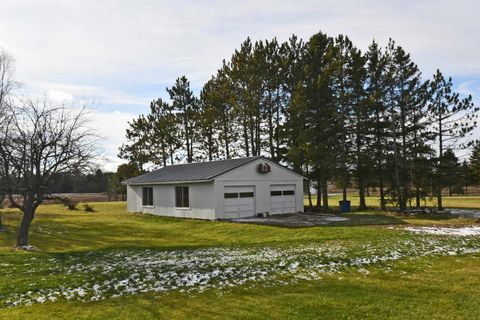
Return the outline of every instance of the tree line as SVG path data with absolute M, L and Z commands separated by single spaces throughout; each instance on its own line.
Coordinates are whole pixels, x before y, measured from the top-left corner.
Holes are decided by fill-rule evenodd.
M 444 76 L 439 70 L 431 77 L 424 77 L 419 68 L 404 49 L 391 40 L 383 47 L 373 40 L 365 53 L 359 50 L 347 36 L 340 35 L 334 38 L 320 32 L 305 41 L 295 36 L 280 44 L 276 39 L 253 42 L 248 38 L 204 85 L 199 95 L 195 97 L 186 76 L 179 77 L 171 88 L 166 88 L 171 101 L 156 99 L 150 103 L 150 112 L 131 121 L 126 133 L 127 143 L 121 146 L 119 156 L 137 164 L 141 169 L 148 163 L 160 166 L 176 163 L 262 155 L 287 164 L 297 172 L 307 177 L 306 188 L 311 203 L 310 187 L 316 187 L 319 195 L 317 205 L 329 210 L 327 182 L 334 181 L 341 185 L 345 201 L 347 188 L 353 184 L 359 189 L 360 209 L 366 209 L 365 188 L 372 187 L 379 189 L 381 209 L 393 204 L 403 211 L 409 206 L 420 207 L 422 198 L 433 194 L 437 196 L 438 209 L 442 209 L 442 191 L 452 179 L 447 167 L 454 150 L 472 146 L 471 132 L 476 126 L 478 108 L 474 106 L 471 96 L 462 96 L 454 91 L 452 79 Z

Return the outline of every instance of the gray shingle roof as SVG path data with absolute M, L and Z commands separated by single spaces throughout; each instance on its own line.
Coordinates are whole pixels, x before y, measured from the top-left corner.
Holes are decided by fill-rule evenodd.
M 172 165 L 129 179 L 123 182 L 125 184 L 138 184 L 159 183 L 201 181 L 208 181 L 222 174 L 244 165 L 255 160 L 264 157 L 262 156 L 255 156 L 257 157 L 252 157 L 206 162 Z

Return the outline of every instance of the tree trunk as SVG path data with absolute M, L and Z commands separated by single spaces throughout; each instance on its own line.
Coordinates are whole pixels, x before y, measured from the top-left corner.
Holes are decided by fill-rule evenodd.
M 245 143 L 246 157 L 249 157 L 250 155 L 250 149 L 249 143 L 248 130 L 246 125 L 244 122 L 243 127 L 244 143 Z
M 322 200 L 321 202 L 322 192 L 321 182 L 319 179 L 317 182 L 317 198 L 316 207 L 318 208 L 322 207 L 321 206 Z
M 308 197 L 309 207 L 312 208 L 312 196 L 310 188 L 310 179 L 308 179 L 307 182 L 307 191 Z
M 440 187 L 438 187 L 437 194 L 437 208 L 439 211 L 443 210 L 442 195 L 442 188 Z
M 439 159 L 438 174 L 437 172 L 438 179 L 437 184 L 438 182 L 437 203 L 437 207 L 439 211 L 443 210 L 442 195 L 442 187 L 443 181 L 442 171 L 443 167 L 442 163 L 443 153 L 443 140 L 442 131 L 443 133 L 442 125 L 442 121 L 441 112 L 439 112 L 439 119 L 438 117 L 439 123 L 438 122 L 439 128 Z
M 19 247 L 23 247 L 28 245 L 29 235 L 29 228 L 32 221 L 34 217 L 34 212 L 33 208 L 29 208 L 24 211 L 17 235 L 17 242 L 16 246 Z
M 322 181 L 322 192 L 323 208 L 326 212 L 327 211 L 329 210 L 328 197 L 328 192 L 327 181 L 328 180 L 324 179 Z
M 1 197 L 0 195 L 0 209 L 3 208 L 3 204 L 5 197 L 3 194 Z M 5 230 L 4 229 L 2 222 L 2 220 L 1 211 L 0 213 L 0 232 Z
M 363 179 L 363 177 L 359 177 L 358 184 L 359 182 L 359 210 L 365 210 L 367 209 L 365 197 L 365 189 Z
M 308 197 L 309 207 L 312 208 L 312 196 L 310 188 L 311 186 L 311 181 L 309 177 L 307 180 L 307 193 Z M 306 176 L 308 177 L 310 176 L 309 171 L 308 165 L 306 165 Z
M 449 196 L 452 196 L 453 195 L 452 191 L 452 187 L 450 185 L 449 188 Z
M 380 197 L 380 205 L 382 210 L 386 210 L 385 196 L 384 193 L 383 179 L 380 179 L 379 183 Z
M 417 209 L 421 207 L 421 200 L 420 191 L 417 185 L 416 190 L 416 207 Z

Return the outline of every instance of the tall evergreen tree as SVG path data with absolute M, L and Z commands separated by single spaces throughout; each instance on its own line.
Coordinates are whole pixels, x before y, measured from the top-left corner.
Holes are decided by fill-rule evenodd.
M 423 93 L 425 89 L 425 83 L 422 82 L 420 72 L 417 65 L 411 61 L 410 55 L 405 52 L 401 47 L 395 45 L 394 41 L 390 40 L 387 49 L 387 68 L 388 72 L 387 81 L 387 99 L 391 137 L 391 143 L 393 151 L 394 187 L 393 198 L 398 202 L 401 212 L 406 209 L 408 198 L 412 196 L 410 188 L 412 181 L 412 162 L 416 156 L 414 151 L 412 154 L 412 147 L 416 144 L 421 143 L 419 134 L 424 128 L 425 122 L 417 118 L 425 114 L 421 111 L 425 104 L 425 97 Z
M 353 165 L 353 150 L 354 130 L 355 124 L 353 120 L 353 115 L 355 106 L 353 73 L 356 72 L 352 68 L 352 59 L 353 45 L 349 38 L 340 34 L 335 40 L 335 45 L 337 49 L 337 54 L 335 58 L 334 87 L 337 119 L 339 127 L 338 134 L 338 175 L 343 192 L 343 200 L 347 201 L 347 188 L 349 184 L 350 172 Z
M 444 164 L 444 151 L 449 148 L 459 147 L 459 140 L 463 138 L 473 130 L 476 126 L 478 108 L 474 106 L 471 95 L 461 100 L 459 93 L 455 93 L 452 88 L 453 84 L 451 78 L 446 79 L 438 69 L 431 83 L 432 98 L 431 98 L 428 110 L 432 117 L 433 127 L 433 136 L 438 144 L 438 151 L 437 172 L 436 176 L 437 184 L 437 199 L 438 211 L 443 209 L 442 195 L 443 181 L 445 181 L 443 173 L 445 169 Z M 460 147 L 469 146 L 468 142 L 460 145 Z
M 190 88 L 190 84 L 186 77 L 183 76 L 176 79 L 175 85 L 171 88 L 167 88 L 167 92 L 168 92 L 172 101 L 172 106 L 175 114 L 178 116 L 180 125 L 179 127 L 184 145 L 186 153 L 186 161 L 189 163 L 193 162 L 194 158 L 194 146 L 198 138 L 197 132 L 198 122 L 198 113 L 199 109 L 198 105 L 198 101 L 194 96 Z
M 480 143 L 478 140 L 474 145 L 470 154 L 469 161 L 471 172 L 475 183 L 480 184 Z
M 357 49 L 352 47 L 350 50 L 350 60 L 347 65 L 349 75 L 347 84 L 351 91 L 349 100 L 352 106 L 352 113 L 354 141 L 353 144 L 355 149 L 352 157 L 355 163 L 355 172 L 359 193 L 359 210 L 363 210 L 367 208 L 366 204 L 365 195 L 366 182 L 368 178 L 369 169 L 373 164 L 370 150 L 372 142 L 371 129 L 371 111 L 370 106 L 367 102 L 366 84 L 367 74 L 365 66 L 366 62 L 366 57 Z
M 176 116 L 173 112 L 173 107 L 161 99 L 158 99 L 150 103 L 150 112 L 147 116 L 147 136 L 149 148 L 149 159 L 153 164 L 166 166 L 169 159 L 171 164 L 174 164 L 174 154 L 181 146 L 178 134 L 177 135 L 178 120 Z
M 198 117 L 199 139 L 200 145 L 199 152 L 205 154 L 206 158 L 211 162 L 214 158 L 218 158 L 218 141 L 216 132 L 217 132 L 216 128 L 217 110 L 214 106 L 210 104 L 205 96 L 205 91 L 202 91 L 201 96 L 199 103 L 200 109 Z
M 461 179 L 461 184 L 464 189 L 464 193 L 467 197 L 469 193 L 468 188 L 476 183 L 473 171 L 470 165 L 467 161 L 468 160 L 464 160 L 461 165 L 460 169 Z
M 367 84 L 366 89 L 368 98 L 367 101 L 369 108 L 373 110 L 372 118 L 372 124 L 374 140 L 372 146 L 373 150 L 371 156 L 375 163 L 373 167 L 375 168 L 374 172 L 375 176 L 374 178 L 378 184 L 380 196 L 380 207 L 384 210 L 386 209 L 385 188 L 385 171 L 387 147 L 388 127 L 388 119 L 386 105 L 386 96 L 387 92 L 386 81 L 386 66 L 387 60 L 381 49 L 374 40 L 369 47 L 367 54 Z
M 218 71 L 216 76 L 212 77 L 204 86 L 201 93 L 201 99 L 202 103 L 205 108 L 212 108 L 211 113 L 215 116 L 214 126 L 216 129 L 218 137 L 218 150 L 221 155 L 227 159 L 234 157 L 237 153 L 235 144 L 237 140 L 237 127 L 235 111 L 233 105 L 233 91 L 231 82 L 228 78 L 226 70 L 228 67 L 225 65 Z
M 129 122 L 129 126 L 126 130 L 126 138 L 129 143 L 125 143 L 119 148 L 119 152 L 118 156 L 131 162 L 135 162 L 139 167 L 142 171 L 144 165 L 150 161 L 149 128 L 149 124 L 148 120 L 144 115 L 140 115 L 139 117 Z
M 308 146 L 306 154 L 312 166 L 312 173 L 317 177 L 319 188 L 322 192 L 323 208 L 329 210 L 327 183 L 335 171 L 338 147 L 337 143 L 338 131 L 334 90 L 334 82 L 335 58 L 337 51 L 332 38 L 322 33 L 316 33 L 306 44 L 302 60 L 304 71 L 302 82 L 298 84 L 294 93 L 292 111 L 298 113 L 305 123 L 304 145 Z

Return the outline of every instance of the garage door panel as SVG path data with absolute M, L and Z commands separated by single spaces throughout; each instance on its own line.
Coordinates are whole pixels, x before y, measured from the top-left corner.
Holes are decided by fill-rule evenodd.
M 271 185 L 270 189 L 271 203 L 271 213 L 274 214 L 288 213 L 292 213 L 296 212 L 296 202 L 295 189 L 296 191 L 295 185 Z
M 254 216 L 254 203 L 255 195 L 253 186 L 228 186 L 224 188 L 224 212 L 225 218 L 235 218 L 249 216 Z

